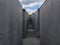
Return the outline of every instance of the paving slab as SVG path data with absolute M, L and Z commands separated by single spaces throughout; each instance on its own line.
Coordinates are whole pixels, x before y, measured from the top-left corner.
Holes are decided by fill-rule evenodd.
M 23 40 L 23 45 L 40 45 L 40 40 L 37 38 L 32 38 L 28 37 L 24 39 Z

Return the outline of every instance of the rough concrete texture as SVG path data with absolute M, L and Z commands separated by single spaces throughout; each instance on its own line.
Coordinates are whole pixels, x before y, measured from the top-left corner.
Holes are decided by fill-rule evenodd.
M 28 14 L 24 8 L 23 11 L 23 17 L 24 15 L 23 20 L 24 18 L 23 23 L 24 25 L 23 26 L 24 30 L 23 28 L 23 36 L 26 37 L 27 25 Z
M 40 33 L 41 41 L 41 45 L 60 45 L 60 0 L 47 0 L 42 6 L 40 9 L 41 10 L 40 13 Z
M 22 45 L 22 9 L 21 4 L 17 1 L 19 0 L 0 0 L 0 45 Z
M 39 18 L 40 18 L 38 13 L 38 9 L 35 13 L 35 15 L 34 13 L 32 18 L 34 21 L 34 28 L 36 32 L 36 36 L 39 37 L 40 36 L 40 32 L 39 27 L 40 29 L 39 24 L 40 26 L 39 21 L 40 21 Z

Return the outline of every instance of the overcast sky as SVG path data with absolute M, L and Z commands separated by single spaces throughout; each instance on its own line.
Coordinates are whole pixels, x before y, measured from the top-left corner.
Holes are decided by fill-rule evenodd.
M 30 14 L 34 13 L 37 9 L 41 7 L 41 6 L 44 2 L 46 0 L 18 0 L 21 2 L 22 6 L 22 8 L 26 9 L 26 11 Z

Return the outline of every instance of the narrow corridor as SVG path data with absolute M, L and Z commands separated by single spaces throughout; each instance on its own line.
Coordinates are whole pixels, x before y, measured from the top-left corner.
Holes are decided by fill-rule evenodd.
M 34 30 L 33 26 L 32 22 L 33 23 L 31 18 L 27 21 L 29 21 L 28 24 L 27 28 L 28 26 L 27 30 L 27 37 L 23 39 L 23 45 L 40 45 L 40 41 L 38 37 L 37 39 L 35 28 Z
M 36 38 L 35 31 L 33 29 L 29 29 L 27 33 L 27 38 L 24 38 L 23 41 L 23 45 L 40 45 L 40 41 L 39 38 Z

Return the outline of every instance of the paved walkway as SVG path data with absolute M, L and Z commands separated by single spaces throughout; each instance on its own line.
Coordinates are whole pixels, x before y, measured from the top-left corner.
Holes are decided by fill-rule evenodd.
M 36 38 L 32 38 L 26 37 L 28 38 L 23 39 L 23 45 L 40 45 L 40 40 Z
M 36 38 L 36 33 L 34 29 L 28 29 L 27 32 L 27 37 L 32 37 Z
M 27 32 L 27 38 L 24 38 L 23 41 L 23 45 L 40 45 L 40 39 L 36 38 L 35 30 L 33 29 L 28 29 Z

